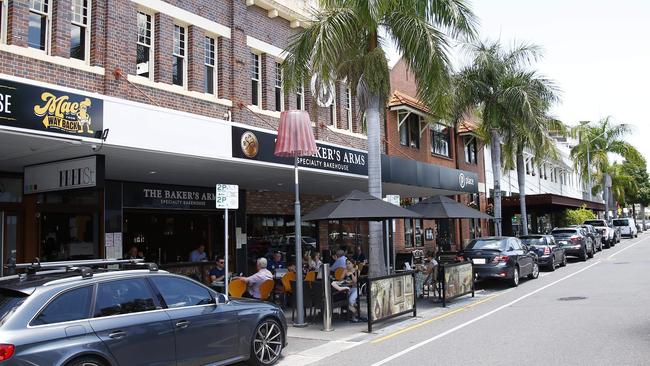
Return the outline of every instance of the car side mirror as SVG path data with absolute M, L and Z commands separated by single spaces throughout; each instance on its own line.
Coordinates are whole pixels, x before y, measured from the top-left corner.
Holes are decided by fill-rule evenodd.
M 215 303 L 217 306 L 222 304 L 226 304 L 228 301 L 228 297 L 224 294 L 218 293 L 216 297 L 215 298 Z

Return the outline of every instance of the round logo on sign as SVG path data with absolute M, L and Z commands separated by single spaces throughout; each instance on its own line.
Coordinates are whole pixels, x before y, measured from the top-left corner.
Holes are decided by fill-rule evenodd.
M 463 173 L 460 173 L 459 176 L 459 183 L 461 188 L 464 189 L 466 184 L 466 182 L 465 177 Z
M 242 134 L 241 141 L 241 147 L 242 151 L 246 157 L 251 158 L 255 157 L 258 153 L 259 149 L 259 145 L 258 140 L 255 134 L 251 131 L 247 131 Z

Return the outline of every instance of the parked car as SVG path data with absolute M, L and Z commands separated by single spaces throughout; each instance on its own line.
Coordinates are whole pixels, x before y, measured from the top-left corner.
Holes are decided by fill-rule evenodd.
M 539 267 L 537 254 L 531 250 L 517 238 L 511 237 L 485 237 L 472 240 L 461 253 L 462 257 L 472 261 L 474 271 L 478 279 L 489 278 L 508 279 L 512 286 L 518 286 L 521 278 L 526 276 L 531 279 L 536 279 L 539 275 Z
M 546 268 L 551 271 L 555 270 L 557 266 L 564 267 L 567 263 L 566 253 L 564 248 L 557 244 L 554 237 L 551 235 L 531 234 L 533 235 L 519 236 L 520 240 L 530 249 L 537 252 L 539 265 Z
M 612 220 L 615 227 L 619 227 L 621 232 L 621 236 L 627 236 L 631 238 L 634 237 L 634 238 L 638 237 L 638 233 L 634 219 L 630 218 L 621 218 Z
M 602 239 L 602 235 L 597 231 L 595 229 L 592 225 L 588 225 L 582 224 L 584 225 L 574 225 L 577 227 L 583 228 L 588 236 L 591 238 L 595 248 L 595 252 L 604 250 L 603 249 Z
M 646 232 L 648 230 L 650 230 L 650 220 L 646 220 L 645 223 L 645 228 Z
M 278 360 L 286 343 L 287 322 L 281 309 L 270 303 L 251 300 L 231 299 L 189 278 L 157 270 L 153 264 L 143 269 L 110 271 L 90 268 L 88 262 L 66 262 L 64 270 L 52 270 L 46 262 L 32 268 L 32 274 L 5 277 L 0 282 L 0 356 L 3 365 L 111 366 L 116 365 L 181 365 L 229 364 L 247 360 L 256 365 L 272 365 Z
M 609 248 L 614 246 L 616 243 L 616 239 L 620 240 L 620 231 L 618 234 L 616 229 L 608 225 L 607 221 L 603 219 L 594 219 L 585 221 L 584 224 L 588 225 L 592 225 L 596 231 L 600 233 L 602 237 L 602 243 L 605 248 Z
M 589 258 L 593 258 L 595 252 L 595 248 L 591 239 L 581 227 L 567 227 L 565 228 L 556 228 L 552 230 L 551 234 L 560 246 L 565 249 L 565 254 L 568 256 L 572 256 L 580 258 L 583 262 Z

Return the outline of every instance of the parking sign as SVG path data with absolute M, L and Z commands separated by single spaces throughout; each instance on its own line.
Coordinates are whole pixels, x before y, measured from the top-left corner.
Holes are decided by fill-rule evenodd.
M 238 185 L 216 184 L 216 194 L 215 198 L 216 202 L 216 209 L 238 209 Z

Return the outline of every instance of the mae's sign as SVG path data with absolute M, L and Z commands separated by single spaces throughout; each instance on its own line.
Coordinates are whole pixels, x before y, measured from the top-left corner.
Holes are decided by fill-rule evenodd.
M 123 207 L 130 208 L 174 209 L 183 209 L 214 210 L 215 194 L 214 190 L 209 188 L 168 185 L 162 185 L 142 183 L 124 183 L 123 188 Z
M 104 157 L 99 155 L 75 159 L 54 162 L 24 167 L 24 193 L 29 194 L 45 192 L 97 187 L 102 187 L 104 180 Z
M 299 157 L 297 160 L 299 166 L 304 167 L 322 170 L 367 176 L 368 172 L 367 161 L 368 163 L 368 156 L 367 152 L 345 148 L 337 146 L 317 143 L 317 153 L 312 156 Z M 275 145 L 277 135 L 272 133 L 265 132 L 237 127 L 232 127 L 232 156 L 238 158 L 289 165 L 294 165 L 294 158 L 278 157 L 274 155 Z
M 95 132 L 103 130 L 103 100 L 87 97 L 82 95 L 0 79 L 0 125 L 85 137 L 93 137 Z

